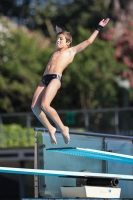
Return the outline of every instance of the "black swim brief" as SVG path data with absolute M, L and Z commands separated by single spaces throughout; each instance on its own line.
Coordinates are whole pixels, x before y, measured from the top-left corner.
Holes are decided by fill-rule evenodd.
M 48 85 L 49 84 L 51 80 L 57 78 L 61 83 L 62 81 L 62 77 L 56 74 L 46 74 L 48 75 L 44 75 L 42 78 L 42 81 L 47 87 Z

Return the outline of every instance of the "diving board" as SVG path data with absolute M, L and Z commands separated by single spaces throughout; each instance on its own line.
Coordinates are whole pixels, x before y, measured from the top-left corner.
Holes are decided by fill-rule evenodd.
M 79 177 L 86 178 L 104 178 L 111 178 L 123 180 L 133 180 L 133 175 L 129 175 L 113 174 L 97 173 L 82 172 L 66 171 L 50 170 L 33 169 L 24 168 L 20 168 L 4 167 L 0 167 L 0 173 L 4 173 L 19 174 L 32 175 L 49 176 L 54 176 L 70 178 L 81 178 Z
M 133 164 L 133 156 L 132 156 L 121 154 L 110 152 L 97 150 L 91 149 L 85 148 L 87 149 L 75 147 L 64 147 L 62 148 L 53 148 L 45 149 L 50 152 L 55 152 L 67 154 L 73 155 L 80 156 L 88 158 L 92 158 L 97 159 L 110 161 L 115 162 L 121 162 L 127 164 Z

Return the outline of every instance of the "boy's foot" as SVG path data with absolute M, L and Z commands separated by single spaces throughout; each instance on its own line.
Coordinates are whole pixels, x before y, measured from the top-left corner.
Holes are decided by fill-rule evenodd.
M 53 127 L 52 130 L 49 131 L 50 138 L 51 138 L 50 142 L 53 144 L 57 144 L 57 142 L 55 136 L 56 128 Z
M 69 128 L 65 126 L 65 127 L 61 132 L 65 143 L 68 144 L 69 144 L 70 138 L 69 132 Z

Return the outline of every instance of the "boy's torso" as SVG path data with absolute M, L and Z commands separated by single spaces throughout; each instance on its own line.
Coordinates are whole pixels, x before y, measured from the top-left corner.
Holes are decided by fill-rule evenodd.
M 49 62 L 44 73 L 44 75 L 49 74 L 57 74 L 61 76 L 62 76 L 62 73 L 67 66 L 73 61 L 74 55 L 72 50 L 71 49 L 73 48 L 69 48 L 69 49 L 62 51 L 57 51 L 54 53 L 53 54 L 51 57 Z

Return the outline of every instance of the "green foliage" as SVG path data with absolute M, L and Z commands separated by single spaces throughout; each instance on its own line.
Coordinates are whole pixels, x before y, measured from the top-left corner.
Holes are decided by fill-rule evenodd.
M 3 148 L 16 147 L 27 147 L 34 146 L 34 130 L 32 129 L 23 128 L 21 125 L 16 124 L 13 124 L 9 125 L 3 125 L 2 128 L 0 135 L 1 143 Z
M 50 53 L 50 49 L 45 50 L 45 47 L 48 46 L 48 40 L 35 32 L 30 31 L 24 27 L 19 27 L 15 25 L 5 18 L 1 17 L 0 22 L 1 23 L 0 28 L 0 37 L 1 39 L 0 44 L 1 48 L 0 49 L 0 106 L 0 111 L 12 112 L 15 111 L 25 111 L 30 109 L 30 105 L 33 94 L 34 91 L 41 78 L 43 72 L 48 60 Z
M 58 14 L 55 19 L 56 20 L 58 19 L 59 22 L 57 23 L 64 27 L 65 24 L 65 28 L 69 27 L 69 31 L 71 27 L 71 32 L 76 35 L 77 27 L 80 25 L 86 28 L 90 27 L 93 28 L 96 26 L 99 21 L 99 19 L 106 18 L 107 16 L 107 12 L 109 4 L 109 1 L 98 0 L 100 1 L 89 0 L 89 2 L 85 0 L 79 1 L 81 0 L 73 0 L 72 2 L 61 6 L 58 8 L 59 10 Z M 62 20 L 61 16 L 63 16 L 64 20 Z M 69 13 L 68 11 L 69 9 Z
M 34 90 L 40 81 L 48 61 L 54 48 L 48 44 L 49 41 L 40 34 L 35 34 L 34 32 L 30 31 L 25 28 L 14 25 L 6 19 L 1 18 L 0 39 L 1 37 L 0 46 L 0 112 L 6 112 L 29 111 Z M 73 62 L 66 70 L 63 75 L 63 82 L 62 86 L 53 102 L 53 106 L 57 109 L 71 109 L 86 108 L 109 107 L 119 106 L 119 88 L 115 81 L 115 76 L 120 75 L 124 68 L 124 64 L 116 61 L 114 49 L 114 41 L 107 41 L 101 40 L 99 36 L 87 49 L 77 55 L 76 56 Z M 67 30 L 72 32 L 73 36 L 73 46 L 88 38 L 101 18 L 107 17 L 110 1 L 105 1 L 101 0 L 97 1 L 91 0 L 89 2 L 85 0 L 68 0 L 63 3 L 59 0 L 46 0 L 43 5 L 39 6 L 39 1 L 35 0 L 34 6 L 29 7 L 29 15 L 32 19 L 36 28 L 40 28 L 45 33 L 48 31 L 51 38 L 55 35 L 51 33 L 55 30 L 50 25 L 54 27 L 56 24 Z M 129 92 L 130 100 L 132 101 L 131 89 Z M 108 26 L 113 26 L 110 22 Z M 105 32 L 106 27 L 103 31 Z

